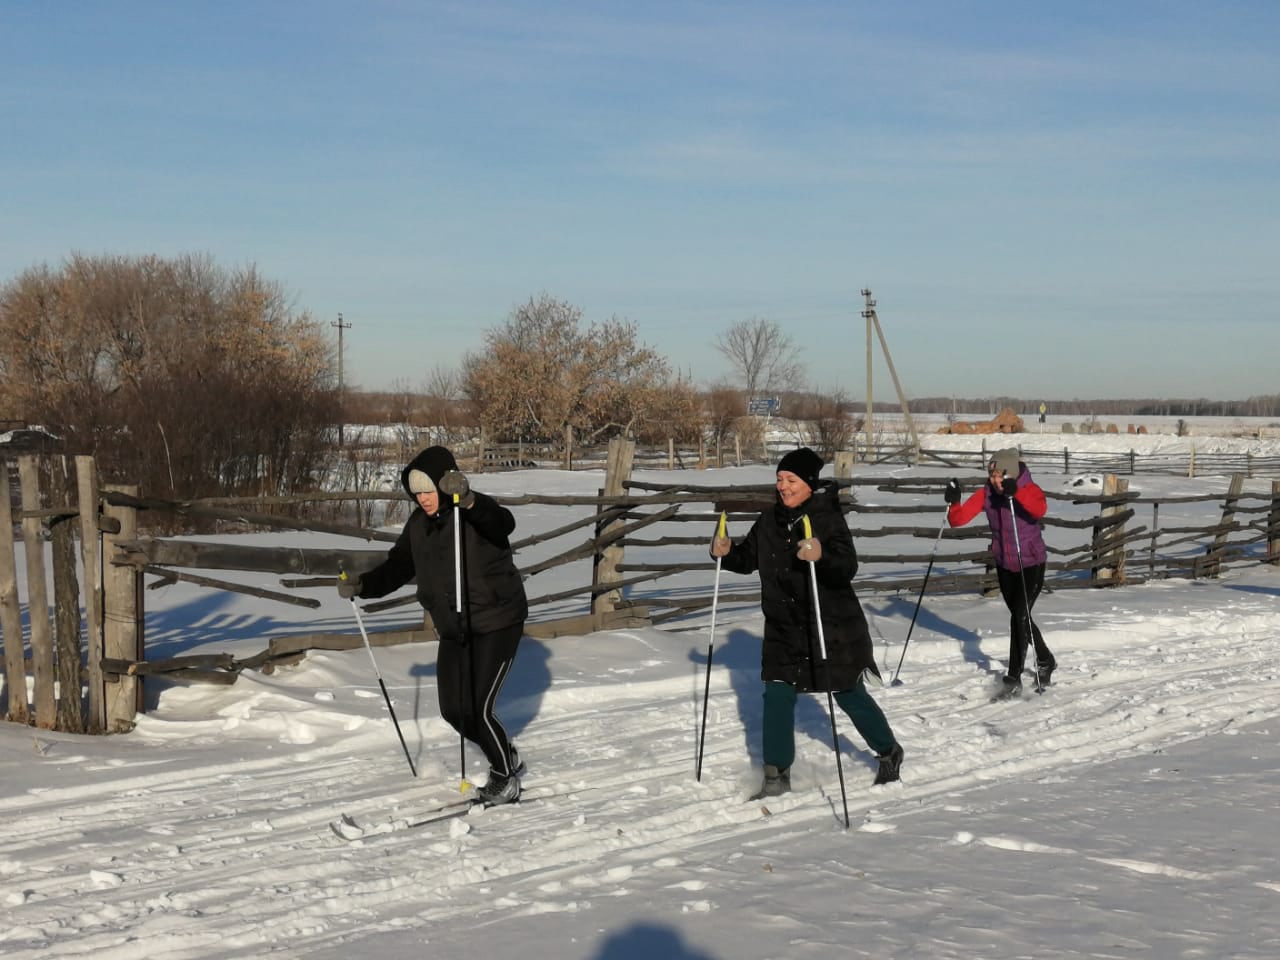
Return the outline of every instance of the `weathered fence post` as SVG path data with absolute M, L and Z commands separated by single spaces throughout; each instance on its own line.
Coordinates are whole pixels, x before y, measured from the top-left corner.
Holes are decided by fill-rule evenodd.
M 854 475 L 854 451 L 836 451 L 836 480 L 851 480 Z M 840 491 L 840 499 L 849 499 L 852 491 L 851 485 Z
M 704 438 L 699 437 L 699 456 L 697 469 L 701 470 L 705 470 L 707 466 L 706 442 Z
M 24 515 L 21 524 L 27 568 L 28 600 L 32 670 L 34 681 L 33 700 L 36 726 L 50 730 L 56 725 L 56 701 L 53 638 L 49 617 L 48 586 L 44 555 L 44 530 L 39 514 L 43 507 L 40 479 L 41 465 L 35 456 L 21 456 L 18 462 Z
M 1092 571 L 1092 583 L 1097 586 L 1114 586 L 1124 583 L 1124 569 L 1125 553 L 1123 524 L 1100 524 L 1094 528 L 1093 549 L 1096 565 Z M 1113 474 L 1105 474 L 1101 493 L 1105 496 L 1124 494 L 1128 489 L 1128 481 Z M 1103 507 L 1100 514 L 1102 520 L 1115 516 L 1126 509 L 1124 502 L 1109 504 Z
M 67 511 L 50 517 L 50 531 L 54 596 L 54 615 L 57 688 L 56 728 L 63 732 L 83 733 L 85 729 L 82 696 L 83 679 L 82 670 L 80 592 L 76 569 L 75 542 L 72 525 L 77 515 L 70 512 L 68 487 L 70 480 L 67 457 L 59 456 L 50 460 L 50 506 Z
M 143 660 L 143 634 L 140 572 L 130 565 L 117 565 L 111 562 L 118 541 L 135 539 L 137 531 L 137 510 L 132 507 L 109 505 L 104 510 L 105 515 L 119 523 L 118 533 L 107 533 L 103 535 L 104 631 L 104 654 L 106 658 L 136 661 Z M 127 732 L 133 728 L 142 700 L 142 678 L 134 675 L 114 675 L 106 685 L 106 716 L 108 732 Z M 138 486 L 108 485 L 104 490 L 138 497 Z
M 1199 572 L 1206 577 L 1217 577 L 1220 572 L 1223 552 L 1227 544 L 1230 532 L 1229 527 L 1234 521 L 1234 515 L 1239 495 L 1242 491 L 1244 478 L 1241 474 L 1233 474 L 1223 504 L 1222 515 L 1212 543 L 1206 549 L 1206 553 L 1199 565 Z
M 674 439 L 669 437 L 667 443 L 667 456 L 668 470 L 675 470 L 675 450 Z
M 1267 563 L 1280 563 L 1280 481 L 1273 480 L 1271 487 L 1272 500 L 1268 516 L 1267 541 Z
M 564 447 L 564 455 L 563 468 L 568 471 L 572 471 L 573 453 L 573 446 L 574 438 L 572 425 L 566 424 L 564 428 L 564 435 L 563 439 Z
M 742 467 L 741 439 L 736 432 L 734 436 L 735 454 L 735 463 L 737 467 Z
M 76 456 L 78 503 L 81 540 L 81 558 L 84 580 L 88 692 L 87 732 L 100 733 L 106 730 L 104 679 L 101 667 L 103 655 L 103 600 L 101 572 L 98 483 L 95 459 L 91 456 Z
M 635 449 L 635 442 L 621 437 L 615 437 L 609 442 L 604 489 L 600 492 L 603 497 L 620 496 L 625 492 L 625 481 L 630 478 Z M 623 562 L 624 549 L 619 542 L 597 551 L 593 571 L 593 585 L 603 585 L 617 582 L 622 578 L 617 566 Z M 603 625 L 605 615 L 614 611 L 621 596 L 621 590 L 615 589 L 593 594 L 591 608 L 597 630 Z M 596 539 L 623 526 L 625 522 L 621 517 L 603 526 L 597 525 Z M 609 508 L 601 504 L 601 512 Z
M 5 664 L 6 716 L 9 721 L 28 724 L 30 717 L 26 677 L 24 642 L 18 597 L 13 532 L 13 523 L 8 461 L 0 457 L 0 632 L 3 636 Z

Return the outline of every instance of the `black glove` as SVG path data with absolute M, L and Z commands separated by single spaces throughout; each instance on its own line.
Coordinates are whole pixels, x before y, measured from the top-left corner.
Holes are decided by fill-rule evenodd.
M 953 478 L 947 482 L 944 492 L 944 499 L 947 504 L 952 505 L 959 503 L 962 496 L 960 484 L 957 479 Z
M 449 470 L 441 479 L 439 485 L 440 492 L 451 500 L 456 494 L 460 506 L 467 509 L 474 504 L 475 497 L 470 488 L 469 481 L 466 475 L 457 470 Z
M 361 588 L 361 579 L 358 575 L 353 577 L 344 575 L 337 582 L 337 593 L 344 599 L 351 600 L 359 595 Z
M 1018 488 L 1017 479 L 1006 475 L 1002 481 L 1001 486 L 1002 492 L 1009 497 L 1013 497 L 1016 493 Z

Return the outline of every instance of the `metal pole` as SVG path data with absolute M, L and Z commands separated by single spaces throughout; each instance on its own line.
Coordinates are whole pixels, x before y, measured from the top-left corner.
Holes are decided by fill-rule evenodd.
M 360 611 L 353 597 L 350 602 L 366 649 L 370 658 L 373 669 L 384 698 L 385 703 L 394 725 L 413 777 L 417 777 L 416 770 L 393 707 L 392 702 L 378 667 Z M 340 579 L 347 579 L 345 571 L 340 574 Z
M 704 746 L 714 639 L 719 586 L 722 563 L 722 557 L 717 557 L 716 562 L 710 625 L 708 642 L 706 675 L 704 685 L 702 712 L 697 753 L 695 779 L 700 783 Z M 718 526 L 717 537 L 722 539 L 726 534 L 727 514 L 722 510 Z
M 937 549 L 943 532 L 947 524 L 947 516 L 944 512 L 943 521 L 935 540 L 920 592 L 905 640 L 901 656 L 890 685 L 895 686 L 901 685 L 898 675 L 901 668 L 914 626 L 920 610 L 923 598 L 935 559 Z
M 836 726 L 834 697 L 831 687 L 829 666 L 826 653 L 824 628 L 822 622 L 815 561 L 808 561 L 819 644 L 824 673 L 824 683 L 826 687 L 833 742 L 833 748 L 835 753 L 846 829 L 850 826 L 846 792 Z M 809 518 L 806 513 L 802 518 L 805 539 L 811 538 L 811 527 Z

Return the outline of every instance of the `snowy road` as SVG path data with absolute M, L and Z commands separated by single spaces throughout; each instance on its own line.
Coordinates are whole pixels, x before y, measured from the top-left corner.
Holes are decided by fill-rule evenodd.
M 247 675 L 233 688 L 171 689 L 133 736 L 91 739 L 0 728 L 2 950 L 6 958 L 138 957 L 252 957 L 421 957 L 424 947 L 524 957 L 794 957 L 842 955 L 888 957 L 1122 956 L 1273 957 L 1280 951 L 1280 847 L 1271 828 L 1280 776 L 1280 576 L 1265 568 L 1224 582 L 1045 595 L 1036 612 L 1062 667 L 1047 693 L 997 705 L 986 699 L 1008 646 L 1000 602 L 956 596 L 929 600 L 898 685 L 877 693 L 908 753 L 902 785 L 870 789 L 874 762 L 843 716 L 839 717 L 852 830 L 845 833 L 824 705 L 815 697 L 801 702 L 794 795 L 761 808 L 742 801 L 759 775 L 750 765 L 759 741 L 758 614 L 725 610 L 719 623 L 702 784 L 692 776 L 706 631 L 627 631 L 525 644 L 503 710 L 529 764 L 528 795 L 553 798 L 345 844 L 327 826 L 342 811 L 361 818 L 412 817 L 458 794 L 457 740 L 434 712 L 432 649 L 402 648 L 379 654 L 421 776 L 412 782 L 362 653 L 319 655 L 272 676 Z M 868 601 L 873 632 L 895 640 L 905 632 L 900 603 Z M 883 648 L 891 672 L 901 648 Z

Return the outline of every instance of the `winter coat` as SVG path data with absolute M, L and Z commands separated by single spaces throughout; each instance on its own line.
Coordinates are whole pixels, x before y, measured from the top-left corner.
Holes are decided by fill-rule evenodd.
M 1042 489 L 1033 481 L 1026 465 L 1020 462 L 1015 495 L 1011 499 L 988 481 L 963 503 L 952 504 L 948 509 L 948 523 L 953 527 L 965 525 L 985 509 L 992 536 L 991 550 L 996 566 L 1013 571 L 1046 563 L 1047 556 L 1040 520 L 1047 513 L 1047 503 Z
M 508 537 L 516 528 L 512 513 L 485 494 L 474 491 L 475 501 L 470 508 L 457 509 L 443 497 L 439 512 L 431 517 L 417 506 L 381 565 L 361 575 L 360 598 L 375 598 L 387 595 L 417 577 L 417 599 L 429 613 L 441 640 L 457 641 L 469 626 L 469 635 L 484 634 L 524 622 L 529 610 L 521 576 L 515 565 Z M 454 524 L 460 517 L 462 524 L 466 621 L 460 621 L 456 609 Z
M 765 621 L 761 676 L 764 681 L 785 681 L 804 691 L 828 690 L 821 659 L 809 563 L 796 557 L 797 544 L 804 538 L 802 516 L 808 514 L 813 536 L 821 542 L 822 556 L 814 565 L 832 691 L 852 689 L 866 669 L 879 676 L 866 620 L 850 581 L 857 570 L 856 551 L 840 506 L 837 486 L 821 484 L 807 501 L 794 510 L 778 502 L 762 511 L 746 536 L 734 544 L 722 561 L 723 569 L 744 575 L 759 571 L 761 586 L 761 606 Z

